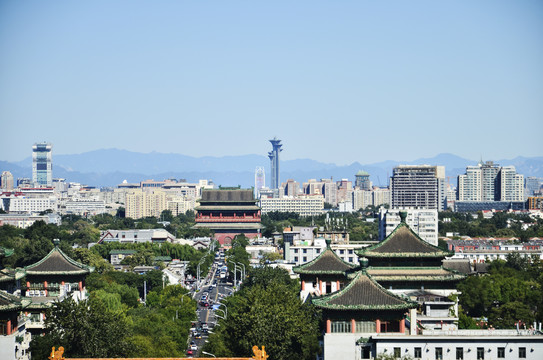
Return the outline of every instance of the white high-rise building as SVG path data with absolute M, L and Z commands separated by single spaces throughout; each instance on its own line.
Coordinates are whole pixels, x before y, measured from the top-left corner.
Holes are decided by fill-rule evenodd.
M 470 166 L 466 167 L 466 174 L 458 176 L 458 201 L 475 201 L 479 202 L 490 201 L 524 201 L 524 176 L 516 173 L 515 166 L 507 166 L 501 167 L 490 160 L 484 163 L 480 163 L 476 166 Z
M 499 178 L 500 196 L 500 201 L 524 201 L 524 176 L 520 174 L 517 174 L 516 170 L 514 166 L 505 166 L 500 169 L 498 180 Z
M 420 238 L 433 245 L 438 246 L 438 209 L 410 209 L 406 210 L 407 214 L 406 222 L 409 226 Z M 386 238 L 400 223 L 401 219 L 399 215 L 400 210 L 393 210 L 381 208 L 379 216 L 379 239 L 382 240 Z
M 254 188 L 255 194 L 255 198 L 259 198 L 260 196 L 260 190 L 265 187 L 265 171 L 264 167 L 257 167 L 255 170 L 255 190 Z
M 33 145 L 33 152 L 32 156 L 33 160 L 32 173 L 33 178 L 32 179 L 35 186 L 42 186 L 51 187 L 53 182 L 52 173 L 52 144 L 44 142 L 42 143 L 37 143 Z

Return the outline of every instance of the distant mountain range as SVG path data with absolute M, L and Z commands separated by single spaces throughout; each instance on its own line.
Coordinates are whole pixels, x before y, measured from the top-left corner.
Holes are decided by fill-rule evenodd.
M 241 185 L 244 189 L 254 185 L 254 172 L 257 165 L 266 168 L 266 181 L 269 185 L 269 161 L 266 156 L 256 155 L 213 157 L 193 157 L 179 154 L 149 153 L 140 153 L 114 149 L 103 149 L 80 154 L 64 155 L 53 155 L 53 177 L 64 178 L 68 181 L 99 187 L 116 186 L 125 180 L 130 183 L 148 179 L 161 180 L 170 178 L 185 179 L 190 182 L 195 182 L 199 179 L 211 179 L 216 185 L 231 186 Z M 301 183 L 311 179 L 332 178 L 336 180 L 347 178 L 354 181 L 354 176 L 360 169 L 368 172 L 374 185 L 387 186 L 394 165 L 406 164 L 415 165 L 419 164 L 444 165 L 451 184 L 456 185 L 456 176 L 465 172 L 466 165 L 477 165 L 477 161 L 465 159 L 452 154 L 443 153 L 430 158 L 397 161 L 393 160 L 370 164 L 361 164 L 357 162 L 343 166 L 306 159 L 289 160 L 281 161 L 281 180 L 294 179 Z M 521 175 L 543 178 L 543 157 L 517 157 L 510 160 L 492 160 L 501 166 L 514 165 Z M 16 163 L 0 161 L 0 171 L 10 171 L 15 178 L 27 177 L 31 178 L 31 157 Z

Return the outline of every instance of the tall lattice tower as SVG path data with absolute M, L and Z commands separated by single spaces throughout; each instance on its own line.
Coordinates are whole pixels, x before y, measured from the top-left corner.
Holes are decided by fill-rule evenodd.
M 269 158 L 271 163 L 271 184 L 270 189 L 278 189 L 280 185 L 280 159 L 279 155 L 282 150 L 281 148 L 282 146 L 281 141 L 274 137 L 274 139 L 269 140 L 273 147 L 272 151 L 267 154 Z

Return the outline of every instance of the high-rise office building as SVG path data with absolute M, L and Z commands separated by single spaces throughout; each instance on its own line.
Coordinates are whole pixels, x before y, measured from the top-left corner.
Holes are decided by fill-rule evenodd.
M 370 179 L 370 174 L 362 170 L 359 170 L 355 176 L 355 187 L 359 188 L 361 190 L 371 190 L 372 186 Z
M 0 182 L 0 189 L 4 190 L 5 191 L 9 191 L 13 189 L 14 185 L 14 179 L 12 174 L 8 171 L 4 171 L 1 175 Z
M 526 198 L 528 197 L 535 196 L 535 195 L 540 193 L 541 189 L 541 180 L 536 177 L 526 177 L 525 182 L 525 194 Z
M 254 188 L 255 194 L 255 198 L 259 199 L 260 195 L 260 190 L 265 187 L 265 171 L 264 167 L 257 167 L 255 170 L 255 190 Z
M 275 139 L 269 140 L 273 147 L 272 151 L 267 154 L 270 160 L 271 166 L 271 184 L 270 189 L 278 189 L 280 184 L 280 169 L 279 167 L 280 163 L 280 159 L 279 155 L 282 150 L 281 147 L 282 147 L 281 140 Z
M 440 211 L 444 210 L 446 203 L 446 195 L 445 170 L 444 166 L 416 165 L 401 165 L 393 168 L 393 175 L 391 178 L 391 205 L 393 209 L 436 209 Z
M 44 142 L 42 143 L 37 143 L 33 145 L 33 156 L 32 179 L 35 186 L 43 186 L 52 187 L 52 144 Z

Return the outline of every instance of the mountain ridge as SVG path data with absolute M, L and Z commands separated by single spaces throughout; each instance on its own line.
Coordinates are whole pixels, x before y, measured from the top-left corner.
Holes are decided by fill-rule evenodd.
M 185 179 L 191 183 L 201 179 L 211 179 L 217 185 L 250 187 L 254 185 L 254 171 L 257 166 L 264 167 L 269 178 L 269 161 L 267 156 L 257 154 L 195 157 L 181 154 L 152 152 L 142 153 L 113 148 L 95 150 L 78 154 L 53 155 L 53 176 L 96 187 L 115 186 L 125 180 L 129 182 L 137 182 L 147 179 L 162 180 L 168 178 Z M 281 160 L 281 182 L 291 178 L 301 183 L 311 179 L 332 178 L 336 180 L 346 178 L 354 181 L 354 176 L 359 169 L 368 172 L 373 183 L 379 186 L 387 186 L 393 167 L 401 164 L 416 165 L 445 165 L 446 175 L 452 184 L 456 185 L 455 176 L 464 173 L 467 165 L 475 165 L 479 162 L 448 153 L 440 153 L 433 157 L 426 157 L 413 160 L 389 160 L 367 164 L 362 164 L 357 161 L 347 165 L 338 165 L 310 159 Z M 543 177 L 543 157 L 528 157 L 518 156 L 513 159 L 494 160 L 499 166 L 514 165 L 518 173 L 528 176 Z M 0 171 L 10 170 L 15 178 L 31 177 L 31 156 L 19 162 L 0 161 Z

